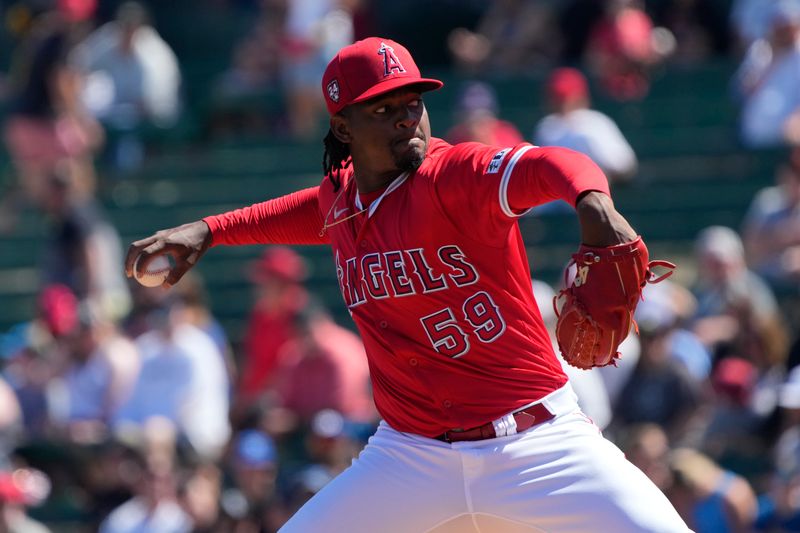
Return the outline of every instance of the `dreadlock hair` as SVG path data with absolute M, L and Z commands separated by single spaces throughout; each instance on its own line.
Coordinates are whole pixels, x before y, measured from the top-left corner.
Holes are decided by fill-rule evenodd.
M 334 192 L 338 190 L 341 185 L 341 172 L 351 164 L 350 149 L 349 145 L 341 142 L 330 129 L 323 141 L 325 149 L 322 162 L 324 175 L 328 176 L 332 183 Z

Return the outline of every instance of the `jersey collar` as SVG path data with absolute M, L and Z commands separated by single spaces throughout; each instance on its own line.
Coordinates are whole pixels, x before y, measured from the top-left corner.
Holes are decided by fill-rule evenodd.
M 371 203 L 367 212 L 367 218 L 371 217 L 376 210 L 383 199 L 388 195 L 400 187 L 407 179 L 409 175 L 409 172 L 404 172 L 394 179 L 379 197 Z M 356 193 L 354 202 L 357 209 L 363 210 L 364 208 L 359 195 L 357 191 Z

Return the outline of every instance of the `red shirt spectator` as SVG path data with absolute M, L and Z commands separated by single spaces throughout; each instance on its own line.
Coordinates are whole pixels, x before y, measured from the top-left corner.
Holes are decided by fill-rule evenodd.
M 258 293 L 257 300 L 251 313 L 244 339 L 244 359 L 238 391 L 240 401 L 248 403 L 270 386 L 279 363 L 280 354 L 286 344 L 297 337 L 297 317 L 307 304 L 308 294 L 301 284 L 306 276 L 306 267 L 302 258 L 289 248 L 276 246 L 267 249 L 258 262 L 254 263 L 249 272 L 250 279 L 256 286 Z
M 598 74 L 606 90 L 611 96 L 620 100 L 641 99 L 649 90 L 649 81 L 646 69 L 659 58 L 653 43 L 653 22 L 635 0 L 616 0 L 611 2 L 606 17 L 600 20 L 591 33 L 588 48 L 589 60 Z
M 308 319 L 306 333 L 291 345 L 286 345 L 285 365 L 282 369 L 278 389 L 284 405 L 304 420 L 310 420 L 314 414 L 324 409 L 333 409 L 341 413 L 349 420 L 364 422 L 374 421 L 377 417 L 370 391 L 368 365 L 363 344 L 357 335 L 337 325 L 330 317 L 323 313 L 318 313 Z
M 462 92 L 454 114 L 461 119 L 447 134 L 447 139 L 452 145 L 464 142 L 479 142 L 492 146 L 508 147 L 515 146 L 524 140 L 518 129 L 512 124 L 497 117 L 498 109 L 497 98 L 491 86 L 480 82 L 472 82 Z

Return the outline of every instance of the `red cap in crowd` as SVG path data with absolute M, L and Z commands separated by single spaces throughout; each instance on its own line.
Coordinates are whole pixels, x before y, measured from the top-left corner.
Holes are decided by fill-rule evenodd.
M 548 92 L 551 98 L 559 103 L 576 99 L 588 97 L 588 84 L 586 78 L 579 70 L 572 68 L 565 67 L 554 70 L 550 76 L 547 85 Z
M 421 91 L 436 90 L 444 85 L 437 79 L 423 78 L 410 53 L 405 47 L 389 39 L 370 37 L 345 47 L 341 49 L 328 65 L 322 78 L 322 88 L 328 111 L 332 116 L 348 105 L 364 101 L 393 90 L 410 85 L 419 85 Z
M 39 505 L 48 497 L 51 491 L 51 482 L 48 476 L 42 472 L 38 470 L 30 468 L 20 468 L 13 471 L 0 471 L 0 502 L 16 504 L 31 505 Z
M 0 501 L 12 503 L 24 503 L 27 499 L 24 491 L 20 485 L 16 482 L 11 472 L 0 472 Z
M 299 283 L 303 282 L 307 276 L 307 268 L 305 260 L 292 249 L 284 246 L 273 246 L 266 249 L 260 258 L 251 264 L 248 272 L 250 280 L 255 283 L 261 283 L 268 279 L 279 279 L 290 282 Z
M 729 357 L 721 360 L 716 366 L 711 376 L 711 382 L 714 390 L 719 394 L 726 396 L 739 405 L 745 405 L 749 402 L 757 377 L 757 371 L 752 363 L 744 359 L 737 357 Z
M 74 293 L 67 286 L 59 284 L 52 284 L 43 288 L 38 299 L 39 314 L 52 334 L 57 337 L 71 332 L 78 325 L 78 301 Z
M 97 6 L 97 0 L 58 0 L 57 4 L 60 11 L 69 21 L 78 22 L 90 19 L 95 13 Z

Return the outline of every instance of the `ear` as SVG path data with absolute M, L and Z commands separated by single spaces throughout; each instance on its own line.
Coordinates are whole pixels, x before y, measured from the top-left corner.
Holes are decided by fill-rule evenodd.
M 336 138 L 342 143 L 349 144 L 352 140 L 352 133 L 349 127 L 346 117 L 343 114 L 339 113 L 331 117 L 330 122 L 330 128 Z

